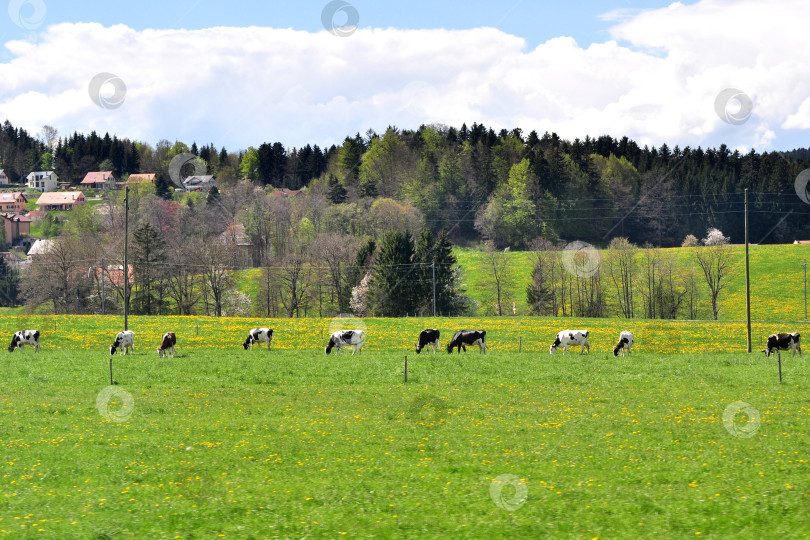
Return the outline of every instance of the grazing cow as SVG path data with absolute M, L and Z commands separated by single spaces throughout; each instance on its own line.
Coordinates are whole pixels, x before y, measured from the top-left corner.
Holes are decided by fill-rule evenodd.
M 613 350 L 614 356 L 618 356 L 620 351 L 623 357 L 626 350 L 627 355 L 631 355 L 631 348 L 633 344 L 634 340 L 632 332 L 627 331 L 622 331 L 620 334 L 618 343 Z
M 451 341 L 447 346 L 447 351 L 450 355 L 455 347 L 460 354 L 462 348 L 466 353 L 466 346 L 479 345 L 479 354 L 485 353 L 486 349 L 486 344 L 485 340 L 486 332 L 485 330 L 480 331 L 474 330 L 463 330 L 455 333 Z
M 558 333 L 554 342 L 550 347 L 550 354 L 554 354 L 558 347 L 562 346 L 563 350 L 563 353 L 569 352 L 569 346 L 582 346 L 581 353 L 582 355 L 587 349 L 589 353 L 589 345 L 588 338 L 589 332 L 585 330 L 565 330 Z
M 243 344 L 245 351 L 249 348 L 252 350 L 254 344 L 257 343 L 260 350 L 262 342 L 266 344 L 269 351 L 273 336 L 273 330 L 268 328 L 255 328 L 249 331 L 248 336 Z
M 118 333 L 113 344 L 110 346 L 110 354 L 114 355 L 117 349 L 120 349 L 119 354 L 127 355 L 127 348 L 134 352 L 134 332 L 127 330 Z
M 354 348 L 352 355 L 356 352 L 362 353 L 362 349 L 365 345 L 365 333 L 361 330 L 340 330 L 331 334 L 330 339 L 325 349 L 326 355 L 330 354 L 332 348 L 336 348 L 339 353 L 343 346 L 353 346 Z
M 420 333 L 416 349 L 416 353 L 419 354 L 422 349 L 426 347 L 429 349 L 432 345 L 434 355 L 440 346 L 439 340 L 440 338 L 440 331 L 437 329 L 425 329 Z
M 27 343 L 35 347 L 35 352 L 39 352 L 40 348 L 39 339 L 41 333 L 37 330 L 26 330 L 17 332 L 13 335 L 9 349 L 8 347 L 9 352 L 13 352 L 15 348 L 19 347 L 22 350 Z
M 165 355 L 169 357 L 173 357 L 175 352 L 176 336 L 174 332 L 168 332 L 163 335 L 161 345 L 157 349 L 158 354 L 161 358 Z
M 795 332 L 793 333 L 784 333 L 772 334 L 768 337 L 767 346 L 765 351 L 767 356 L 778 351 L 791 349 L 793 352 L 793 356 L 795 356 L 797 350 L 801 357 L 800 334 Z

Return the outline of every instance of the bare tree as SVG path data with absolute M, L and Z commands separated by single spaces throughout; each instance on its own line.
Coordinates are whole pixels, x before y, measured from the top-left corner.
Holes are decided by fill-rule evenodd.
M 710 292 L 713 318 L 718 320 L 719 308 L 718 299 L 721 292 L 728 284 L 728 279 L 733 271 L 733 251 L 731 246 L 727 243 L 728 239 L 720 235 L 725 241 L 718 240 L 717 235 L 713 235 L 710 228 L 708 238 L 703 240 L 705 245 L 694 248 L 693 255 L 702 272 Z
M 350 312 L 350 291 L 346 286 L 348 278 L 348 265 L 354 261 L 357 250 L 358 239 L 346 235 L 321 233 L 316 239 L 316 247 L 317 259 L 325 263 L 328 268 L 328 276 L 331 293 L 332 301 L 336 303 L 339 313 Z
M 558 301 L 559 277 L 560 251 L 549 241 L 542 237 L 535 240 L 532 244 L 535 258 L 535 262 L 531 277 L 531 281 L 527 287 L 527 302 L 530 307 L 530 312 L 535 315 L 558 315 L 559 305 Z
M 203 283 L 204 299 L 207 313 L 220 317 L 222 315 L 223 299 L 225 294 L 232 286 L 230 271 L 226 263 L 228 256 L 226 247 L 218 242 L 200 242 L 202 246 L 199 250 L 198 263 Z
M 47 253 L 37 256 L 23 276 L 22 291 L 29 307 L 37 307 L 52 300 L 54 313 L 58 314 L 77 313 L 86 313 L 91 311 L 90 307 L 93 284 L 91 266 L 95 267 L 95 263 L 87 259 L 87 249 L 91 244 L 71 235 L 63 235 L 55 240 Z
M 616 289 L 619 311 L 624 318 L 634 318 L 634 296 L 633 298 L 635 272 L 636 268 L 635 259 L 637 248 L 626 238 L 619 237 L 611 239 L 606 259 L 606 269 L 609 277 Z
M 485 264 L 490 271 L 492 280 L 489 284 L 495 288 L 496 308 L 498 317 L 502 315 L 502 296 L 505 289 L 511 284 L 512 276 L 512 269 L 511 264 L 512 255 L 508 247 L 502 251 L 495 249 L 490 243 L 485 253 Z
M 284 263 L 279 272 L 280 299 L 288 317 L 299 316 L 301 308 L 307 306 L 305 301 L 310 283 L 310 271 L 305 267 L 306 261 L 302 253 L 294 253 L 289 255 L 284 259 Z

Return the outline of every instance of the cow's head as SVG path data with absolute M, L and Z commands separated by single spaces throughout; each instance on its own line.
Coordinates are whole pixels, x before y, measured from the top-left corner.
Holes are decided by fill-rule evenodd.
M 14 351 L 14 350 L 19 344 L 19 340 L 20 340 L 19 336 L 15 334 L 12 338 L 11 342 L 8 349 L 10 353 Z
M 110 350 L 110 355 L 114 355 L 117 349 L 117 348 L 121 347 L 122 340 L 120 336 L 116 336 L 114 343 L 111 345 Z
M 326 347 L 325 348 L 325 352 L 327 355 L 331 353 L 331 351 L 336 345 L 336 343 L 334 337 L 330 337 L 330 339 Z
M 555 340 L 552 345 L 551 345 L 549 350 L 550 354 L 554 354 L 556 352 L 557 348 L 561 343 L 561 341 L 558 336 L 557 338 L 556 336 Z

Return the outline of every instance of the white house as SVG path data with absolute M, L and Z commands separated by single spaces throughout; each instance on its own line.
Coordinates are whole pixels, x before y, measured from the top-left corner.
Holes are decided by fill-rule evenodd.
M 0 169 L 0 184 L 7 184 L 9 183 L 9 179 L 4 169 Z
M 27 187 L 32 190 L 43 192 L 56 191 L 58 184 L 58 177 L 54 171 L 36 171 L 31 173 L 26 177 L 27 183 Z

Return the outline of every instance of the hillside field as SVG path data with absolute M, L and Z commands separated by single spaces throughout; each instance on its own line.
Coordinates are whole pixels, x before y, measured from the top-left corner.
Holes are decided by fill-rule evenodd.
M 806 512 L 810 488 L 808 458 L 810 359 L 782 353 L 783 384 L 779 384 L 775 359 L 744 352 L 745 339 L 740 322 L 680 322 L 523 318 L 458 319 L 270 320 L 191 317 L 131 317 L 130 326 L 136 333 L 135 354 L 113 358 L 115 386 L 110 387 L 108 349 L 121 317 L 9 315 L 0 319 L 0 333 L 8 338 L 14 329 L 39 328 L 43 333 L 41 353 L 28 348 L 5 355 L 0 370 L 0 534 L 13 538 L 243 538 L 335 536 L 382 537 L 702 537 L 804 537 L 810 533 Z M 452 330 L 464 327 L 487 329 L 488 354 L 414 354 L 417 331 L 426 327 L 440 327 L 445 344 Z M 359 355 L 324 355 L 325 334 L 342 326 L 367 329 L 370 349 Z M 548 346 L 561 325 L 592 330 L 591 354 L 548 355 Z M 240 345 L 249 328 L 266 325 L 276 329 L 273 349 L 246 351 Z M 637 344 L 631 357 L 613 357 L 611 349 L 620 328 L 634 330 Z M 177 356 L 160 359 L 155 351 L 160 334 L 169 329 L 178 333 Z M 808 323 L 755 325 L 755 337 L 778 329 L 808 333 Z M 408 355 L 408 382 L 403 381 L 404 355 Z
M 773 245 L 750 246 L 751 299 L 752 319 L 765 321 L 798 320 L 804 319 L 804 284 L 802 264 L 805 259 L 810 259 L 810 245 Z M 468 295 L 479 303 L 479 315 L 494 315 L 495 294 L 490 271 L 488 271 L 484 252 L 475 249 L 459 248 L 454 251 L 462 271 L 462 283 Z M 526 287 L 530 282 L 534 261 L 532 252 L 512 252 L 512 278 L 506 287 L 502 299 L 504 313 L 512 313 L 512 302 L 516 303 L 518 316 L 530 313 L 526 300 Z M 729 285 L 720 295 L 720 318 L 727 320 L 745 320 L 745 279 L 744 246 L 734 246 L 734 270 L 730 277 Z M 711 312 L 707 285 L 701 278 L 700 286 L 703 299 L 700 305 L 701 318 L 710 318 Z M 690 264 L 690 248 L 668 248 L 661 251 L 676 253 L 683 265 Z M 608 302 L 613 303 L 616 288 L 606 280 Z

